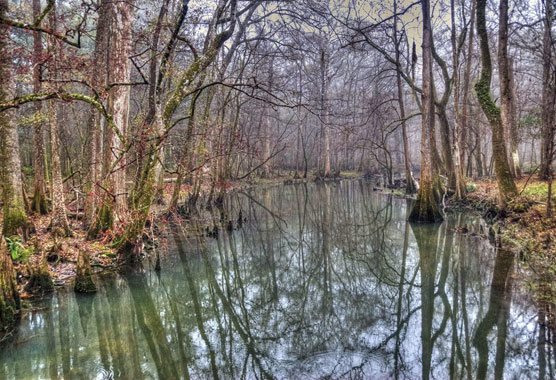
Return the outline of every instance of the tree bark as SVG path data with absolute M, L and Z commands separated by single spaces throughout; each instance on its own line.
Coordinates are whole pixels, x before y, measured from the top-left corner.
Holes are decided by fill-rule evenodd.
M 107 0 L 109 20 L 108 24 L 109 32 L 108 55 L 107 59 L 108 65 L 108 84 L 112 86 L 109 93 L 109 112 L 112 116 L 115 124 L 123 136 L 127 135 L 129 113 L 130 93 L 130 86 L 124 84 L 130 82 L 131 71 L 132 35 L 132 27 L 134 19 L 135 0 L 120 1 L 116 0 Z M 115 132 L 110 128 L 106 130 L 105 141 L 104 173 L 108 178 L 108 189 L 111 193 L 111 197 L 114 201 L 114 215 L 117 219 L 127 208 L 127 195 L 125 182 L 126 178 L 126 161 L 123 157 L 113 169 L 114 164 L 124 149 L 122 142 Z
M 112 128 L 106 128 L 104 139 L 103 173 L 105 194 L 102 203 L 96 213 L 96 218 L 88 233 L 88 238 L 94 238 L 101 232 L 112 228 L 114 221 L 122 218 L 127 209 L 126 170 L 125 148 L 121 138 L 126 136 L 128 125 L 130 94 L 131 53 L 132 49 L 132 25 L 134 20 L 135 0 L 120 1 L 116 0 L 107 0 L 101 5 L 106 6 L 108 42 L 107 47 L 107 81 L 109 89 L 108 110 L 119 133 Z
M 461 131 L 462 127 L 460 111 L 459 94 L 460 96 L 459 56 L 456 32 L 455 1 L 451 0 L 451 19 L 452 23 L 451 34 L 453 57 L 453 77 L 452 79 L 454 87 L 453 91 L 454 95 L 455 126 L 454 131 L 454 159 L 453 164 L 455 180 L 455 199 L 460 200 L 465 197 L 466 189 L 465 183 L 463 177 L 463 161 L 461 153 L 461 146 L 464 144 L 462 139 L 463 135 Z
M 512 104 L 516 104 L 511 97 L 513 96 L 511 79 L 513 78 L 513 73 L 511 73 L 511 67 L 510 60 L 508 56 L 508 0 L 501 0 L 499 6 L 500 17 L 499 28 L 498 57 L 498 68 L 500 88 L 500 110 L 502 127 L 504 131 L 505 139 L 505 144 L 508 148 L 507 153 L 511 154 L 511 134 L 515 129 L 515 120 L 512 108 Z M 510 171 L 515 178 L 515 169 L 510 154 L 507 158 Z
M 0 330 L 6 330 L 14 325 L 16 318 L 16 313 L 20 306 L 19 295 L 17 289 L 15 276 L 10 255 L 6 245 L 5 238 L 14 235 L 20 227 L 25 227 L 27 223 L 23 200 L 21 181 L 21 174 L 19 158 L 19 147 L 14 110 L 0 112 L 0 177 L 3 187 L 4 214 L 2 235 L 0 237 Z M 0 24 L 0 102 L 4 102 L 13 96 L 12 56 L 9 42 L 10 36 L 9 27 L 4 24 Z M 0 0 L 0 17 L 5 18 L 8 12 L 8 0 Z
M 499 207 L 504 208 L 509 197 L 513 196 L 518 192 L 508 164 L 506 144 L 504 137 L 504 131 L 500 111 L 491 96 L 490 88 L 492 73 L 492 65 L 488 41 L 488 33 L 486 25 L 486 0 L 477 0 L 476 19 L 477 17 L 477 32 L 480 39 L 481 59 L 481 72 L 479 81 L 475 85 L 475 90 L 477 94 L 479 102 L 484 113 L 489 122 L 492 133 L 492 147 L 495 170 L 498 185 Z M 504 38 L 504 28 L 507 37 L 507 11 L 505 21 L 503 20 L 504 14 L 500 14 L 500 34 L 502 38 L 499 44 L 504 45 L 508 42 Z M 502 10 L 502 3 L 506 3 L 507 10 L 507 0 L 501 0 L 501 12 Z M 504 71 L 504 66 L 499 68 Z M 502 48 L 507 50 L 507 46 Z
M 556 99 L 555 82 L 555 77 L 552 67 L 553 45 L 553 39 L 551 30 L 554 10 L 551 0 L 544 0 L 545 13 L 544 22 L 543 51 L 543 78 L 542 101 L 542 133 L 541 156 L 541 165 L 539 175 L 540 178 L 546 180 L 550 177 L 550 171 L 553 171 L 552 164 L 553 158 L 555 129 L 554 125 L 555 117 L 555 103 Z
M 46 214 L 48 210 L 46 195 L 45 172 L 44 139 L 42 116 L 42 106 L 41 102 L 35 102 L 35 115 L 36 119 L 34 125 L 34 158 L 33 162 L 34 166 L 34 188 L 33 199 L 31 205 L 31 210 L 38 214 Z M 43 53 L 42 36 L 40 32 L 35 31 L 33 34 L 33 89 L 35 93 L 39 93 L 42 87 L 40 81 L 41 73 L 41 69 L 40 65 L 43 59 Z M 33 0 L 33 18 L 37 19 L 41 12 L 41 7 L 40 0 Z
M 461 116 L 461 141 L 463 142 L 460 147 L 460 164 L 461 168 L 465 168 L 466 144 L 469 127 L 468 126 L 468 118 L 467 118 L 469 107 L 469 92 L 471 77 L 471 69 L 474 41 L 476 2 L 476 0 L 473 0 L 472 3 L 470 24 L 467 51 L 467 60 L 465 68 L 463 83 L 463 100 Z M 480 170 L 482 171 L 482 166 Z
M 433 166 L 433 149 L 431 139 L 432 131 L 434 131 L 434 102 L 432 76 L 432 31 L 430 15 L 430 0 L 422 0 L 423 35 L 422 48 L 423 61 L 422 86 L 422 120 L 421 143 L 421 167 L 420 186 L 416 202 L 409 216 L 409 220 L 413 222 L 426 223 L 441 221 L 443 218 L 438 207 L 435 182 L 439 181 L 438 173 Z
M 58 136 L 58 105 L 56 100 L 49 100 L 48 105 L 49 131 L 51 147 L 52 185 L 52 215 L 50 227 L 53 235 L 58 236 L 70 236 L 71 232 L 67 218 L 65 206 L 65 200 L 60 158 L 60 148 Z M 57 66 L 58 57 L 61 52 L 61 48 L 58 41 L 53 37 L 48 38 L 49 52 L 51 56 L 49 64 L 49 72 L 50 80 L 56 80 Z M 55 31 L 57 29 L 56 24 L 56 8 L 54 7 L 49 13 L 50 28 Z M 56 90 L 55 86 L 49 85 L 50 89 Z
M 515 91 L 515 82 L 513 64 L 513 59 L 509 59 L 509 74 L 510 98 L 511 96 L 510 105 L 511 127 L 509 132 L 510 160 L 510 166 L 515 178 L 521 178 L 521 172 L 519 152 L 518 148 L 519 146 L 519 141 L 518 130 L 519 124 L 517 102 L 517 95 Z
M 403 146 L 404 150 L 404 161 L 406 181 L 406 194 L 413 194 L 417 192 L 418 186 L 412 174 L 408 139 L 404 99 L 402 80 L 401 75 L 400 52 L 399 46 L 402 41 L 398 41 L 398 30 L 397 7 L 397 0 L 394 0 L 394 12 L 395 16 L 394 23 L 393 35 L 395 47 L 396 74 L 397 80 L 398 103 L 401 121 Z M 346 151 L 347 149 L 347 142 L 346 144 Z
M 0 164 L 4 211 L 3 222 L 3 235 L 7 238 L 21 233 L 26 234 L 27 220 L 25 209 L 22 184 L 19 141 L 18 137 L 15 111 L 12 109 L 0 112 Z M 13 55 L 10 44 L 10 28 L 4 24 L 0 24 L 0 103 L 5 102 L 14 97 L 14 79 L 12 63 Z M 8 12 L 8 0 L 0 0 L 0 17 L 4 18 Z
M 329 125 L 328 98 L 328 82 L 326 76 L 327 69 L 326 62 L 326 52 L 321 47 L 320 52 L 321 87 L 321 113 L 320 115 L 323 140 L 322 139 L 323 147 L 323 169 L 322 173 L 323 177 L 329 177 L 331 173 L 330 158 L 330 148 Z
M 96 187 L 101 175 L 102 153 L 102 129 L 104 120 L 95 108 L 91 107 L 89 111 L 87 147 L 87 184 L 85 188 L 86 195 L 85 206 L 85 223 L 90 226 L 92 224 L 98 202 L 100 188 Z M 107 84 L 107 45 L 107 8 L 106 1 L 102 1 L 98 11 L 98 20 L 96 29 L 95 46 L 93 55 L 92 82 L 95 88 L 104 88 Z

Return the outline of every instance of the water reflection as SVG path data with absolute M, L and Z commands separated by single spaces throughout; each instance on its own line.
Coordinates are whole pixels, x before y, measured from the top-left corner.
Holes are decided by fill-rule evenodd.
M 246 218 L 240 230 L 219 229 L 216 238 L 189 237 L 177 226 L 168 237 L 168 253 L 162 259 L 162 273 L 145 268 L 103 278 L 96 295 L 84 297 L 61 291 L 34 311 L 26 314 L 14 339 L 0 350 L 0 379 L 76 378 L 157 379 L 346 378 L 352 379 L 479 378 L 550 378 L 555 361 L 549 329 L 536 323 L 543 310 L 537 311 L 514 278 L 517 265 L 511 253 L 494 249 L 480 234 L 480 221 L 464 214 L 450 216 L 442 225 L 428 226 L 406 224 L 407 201 L 371 192 L 372 186 L 363 182 L 349 181 L 336 184 L 283 186 L 230 196 L 225 203 L 225 214 Z M 212 210 L 216 218 L 222 218 L 217 210 Z

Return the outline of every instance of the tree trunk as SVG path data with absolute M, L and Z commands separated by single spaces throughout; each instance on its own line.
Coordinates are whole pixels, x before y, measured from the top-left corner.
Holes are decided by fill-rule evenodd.
M 52 199 L 52 215 L 50 227 L 53 235 L 58 236 L 70 236 L 71 232 L 67 218 L 65 206 L 65 200 L 60 158 L 60 147 L 58 137 L 58 106 L 57 101 L 51 99 L 48 103 L 49 132 L 51 147 L 52 185 L 52 189 L 51 193 Z M 58 41 L 53 37 L 49 37 L 48 47 L 51 56 L 49 64 L 49 72 L 50 80 L 56 80 L 57 66 L 58 57 L 61 52 L 61 48 Z M 57 30 L 56 21 L 56 6 L 49 13 L 50 29 Z M 50 89 L 56 90 L 55 85 L 49 85 Z
M 474 40 L 476 3 L 476 0 L 472 1 L 471 15 L 467 53 L 467 61 L 465 67 L 463 86 L 463 102 L 461 116 L 461 139 L 462 143 L 460 147 L 460 164 L 461 168 L 465 167 L 466 148 L 466 144 L 469 127 L 467 118 L 469 107 L 469 92 L 471 77 L 471 68 L 473 52 Z
M 516 103 L 512 98 L 513 94 L 511 81 L 513 77 L 512 69 L 508 53 L 508 0 L 501 0 L 499 8 L 500 14 L 498 53 L 498 59 L 500 91 L 500 110 L 502 127 L 504 131 L 505 139 L 505 144 L 507 148 L 507 153 L 509 153 L 507 157 L 509 168 L 511 173 L 515 178 L 515 170 L 511 156 L 511 133 L 516 129 L 512 105 Z
M 103 175 L 105 179 L 103 200 L 96 214 L 96 218 L 88 233 L 89 238 L 94 238 L 101 232 L 112 228 L 114 221 L 122 218 L 127 209 L 126 174 L 126 163 L 122 138 L 126 136 L 129 113 L 130 87 L 126 84 L 130 82 L 132 41 L 132 25 L 134 20 L 135 0 L 120 1 L 114 0 L 106 0 L 103 4 L 106 8 L 108 35 L 107 58 L 107 81 L 109 88 L 108 111 L 112 116 L 114 124 L 118 129 L 118 133 L 112 128 L 106 128 L 104 143 Z
M 98 196 L 100 189 L 96 184 L 100 180 L 102 159 L 102 129 L 104 120 L 95 108 L 91 107 L 89 111 L 87 147 L 87 184 L 85 188 L 86 195 L 85 206 L 85 223 L 90 226 L 92 224 L 98 202 Z M 107 11 L 108 7 L 106 1 L 102 1 L 99 8 L 99 13 L 96 31 L 95 46 L 93 57 L 93 73 L 92 80 L 95 88 L 101 88 L 106 86 L 107 76 L 107 72 L 106 68 L 107 64 Z
M 555 98 L 556 92 L 554 91 L 555 83 L 554 73 L 552 68 L 553 42 L 551 30 L 553 17 L 553 8 L 552 1 L 548 0 L 544 0 L 545 13 L 544 22 L 543 53 L 543 73 L 542 106 L 542 133 L 541 156 L 541 165 L 539 175 L 540 178 L 546 180 L 550 177 L 550 172 L 552 168 L 555 129 L 554 125 L 555 117 Z
M 321 125 L 323 140 L 323 169 L 322 173 L 323 177 L 329 177 L 331 169 L 330 164 L 330 148 L 329 125 L 328 102 L 328 82 L 326 76 L 327 67 L 326 66 L 326 57 L 324 49 L 320 49 L 321 89 L 321 112 L 320 116 L 321 120 Z
M 455 1 L 451 0 L 451 18 L 452 24 L 451 35 L 453 55 L 453 77 L 452 79 L 454 88 L 453 92 L 454 96 L 455 127 L 454 132 L 454 159 L 453 163 L 455 182 L 455 199 L 460 200 L 465 197 L 466 189 L 465 183 L 463 177 L 463 160 L 461 152 L 461 147 L 463 144 L 463 137 L 461 121 L 459 98 L 460 93 L 459 88 L 460 84 L 459 67 L 459 57 L 456 32 Z
M 4 208 L 3 225 L 3 236 L 8 237 L 19 234 L 21 228 L 24 235 L 26 234 L 27 220 L 23 195 L 19 144 L 15 110 L 11 109 L 0 113 L 0 160 L 1 180 L 3 191 L 3 204 Z M 12 75 L 12 65 L 13 53 L 10 44 L 10 28 L 2 23 L 0 27 L 0 102 L 4 102 L 14 97 L 14 75 Z M 0 0 L 0 17 L 6 17 L 8 10 L 8 0 Z
M 19 156 L 19 147 L 14 110 L 0 112 L 0 178 L 3 185 L 4 216 L 2 234 L 0 238 L 0 330 L 6 330 L 14 325 L 16 318 L 16 313 L 20 306 L 19 295 L 17 291 L 15 275 L 12 264 L 11 258 L 6 245 L 5 238 L 14 235 L 20 227 L 25 227 L 27 223 L 23 202 Z M 0 24 L 0 103 L 10 99 L 13 95 L 12 56 L 9 44 L 10 36 L 9 27 L 4 24 Z M 5 18 L 8 12 L 8 0 L 0 0 L 0 17 Z
M 430 0 L 422 0 L 423 29 L 422 54 L 423 55 L 422 92 L 422 121 L 421 144 L 421 167 L 420 186 L 416 202 L 409 216 L 409 220 L 413 222 L 428 223 L 441 221 L 443 218 L 438 207 L 437 200 L 435 193 L 436 184 L 439 180 L 438 173 L 433 167 L 433 150 L 431 136 L 434 129 L 434 113 L 433 94 L 432 71 L 432 30 L 430 16 Z
M 132 35 L 132 25 L 134 20 L 135 0 L 122 1 L 111 0 L 107 2 L 109 19 L 108 25 L 109 31 L 108 56 L 108 84 L 113 86 L 109 93 L 109 105 L 108 109 L 113 118 L 114 123 L 122 135 L 126 137 L 128 125 L 130 96 L 130 87 L 124 84 L 130 82 L 131 71 Z M 104 174 L 108 177 L 108 189 L 111 194 L 110 198 L 114 200 L 114 215 L 117 219 L 127 209 L 126 176 L 126 161 L 122 154 L 124 147 L 120 138 L 111 128 L 107 128 L 105 138 Z M 120 159 L 119 164 L 115 162 Z
M 264 103 L 263 128 L 263 178 L 270 178 L 270 158 L 271 154 L 270 139 L 270 123 L 271 107 L 267 102 L 265 105 Z M 272 58 L 270 62 L 269 73 L 268 91 L 272 91 L 273 87 L 274 69 L 274 58 Z M 267 94 L 267 101 L 270 101 L 270 96 Z
M 33 162 L 34 166 L 34 187 L 33 198 L 31 206 L 31 210 L 38 214 L 46 214 L 48 210 L 46 195 L 45 172 L 44 139 L 42 117 L 42 106 L 41 102 L 36 102 L 34 106 L 36 119 L 34 125 L 34 158 Z M 40 64 L 43 59 L 42 35 L 38 32 L 33 32 L 33 91 L 38 94 L 41 90 L 41 84 L 40 79 L 41 73 Z M 33 0 L 33 18 L 36 19 L 40 15 L 41 9 L 40 0 Z
M 492 73 L 492 66 L 490 52 L 488 42 L 488 33 L 486 25 L 486 0 L 477 0 L 477 8 L 476 12 L 477 24 L 477 32 L 480 39 L 481 57 L 482 61 L 480 79 L 475 85 L 475 90 L 482 109 L 489 122 L 492 133 L 492 149 L 499 194 L 499 207 L 504 208 L 508 198 L 516 194 L 517 190 L 513 177 L 508 164 L 506 144 L 504 137 L 504 128 L 501 117 L 500 110 L 495 103 L 491 96 L 490 88 Z M 505 20 L 503 14 L 500 15 L 500 36 L 499 49 L 507 49 L 507 0 L 501 0 L 500 10 L 502 13 L 505 4 L 506 11 Z M 507 70 L 503 62 L 499 62 L 500 66 L 500 71 Z
M 511 127 L 509 132 L 510 160 L 510 165 L 512 172 L 516 178 L 521 178 L 521 171 L 519 153 L 518 149 L 519 145 L 519 141 L 518 130 L 519 124 L 517 102 L 517 96 L 515 90 L 515 81 L 513 67 L 513 59 L 509 59 L 509 75 L 510 95 L 511 99 L 510 103 Z
M 394 13 L 395 15 L 393 35 L 395 47 L 396 72 L 397 78 L 398 103 L 399 107 L 401 122 L 404 153 L 404 161 L 406 181 L 406 194 L 413 194 L 417 192 L 418 187 L 412 173 L 411 166 L 409 147 L 407 132 L 406 119 L 404 100 L 403 88 L 401 75 L 400 52 L 399 45 L 402 41 L 398 41 L 397 24 L 398 26 L 397 13 L 397 0 L 394 0 Z M 347 142 L 346 144 L 346 152 L 347 150 Z

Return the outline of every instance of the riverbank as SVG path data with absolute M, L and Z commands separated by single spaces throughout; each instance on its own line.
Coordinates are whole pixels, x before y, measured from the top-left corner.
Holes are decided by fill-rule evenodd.
M 498 191 L 496 181 L 488 179 L 479 181 L 468 186 L 470 191 L 467 195 L 467 199 L 463 202 L 450 201 L 448 205 L 451 209 L 464 207 L 479 211 L 483 217 L 491 226 L 490 235 L 494 237 L 498 246 L 515 252 L 532 275 L 525 282 L 537 297 L 537 302 L 545 304 L 546 308 L 553 311 L 556 304 L 556 283 L 555 279 L 556 267 L 556 225 L 555 209 L 552 217 L 547 217 L 547 205 L 548 183 L 534 178 L 523 177 L 515 182 L 520 194 L 509 202 L 503 213 L 499 212 L 496 199 Z M 554 194 L 552 202 L 556 201 Z

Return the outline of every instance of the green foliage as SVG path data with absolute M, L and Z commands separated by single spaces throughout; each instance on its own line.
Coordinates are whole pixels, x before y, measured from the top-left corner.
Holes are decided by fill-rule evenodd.
M 402 197 L 405 196 L 405 191 L 397 189 L 393 190 L 392 193 L 393 195 Z
M 28 258 L 33 252 L 33 247 L 26 247 L 21 241 L 18 237 L 13 237 L 11 238 L 6 238 L 7 247 L 13 260 L 16 261 L 26 262 Z
M 523 190 L 522 195 L 527 197 L 536 198 L 534 199 L 540 198 L 542 199 L 547 197 L 548 193 L 548 185 L 547 183 L 539 182 L 540 183 L 536 183 L 530 184 Z
M 535 127 L 540 125 L 541 124 L 540 115 L 540 110 L 535 110 L 532 112 L 528 113 L 521 117 L 521 119 L 519 123 L 520 126 L 525 127 Z
M 477 185 L 474 183 L 467 183 L 466 188 L 467 193 L 472 193 L 476 191 L 477 189 Z

